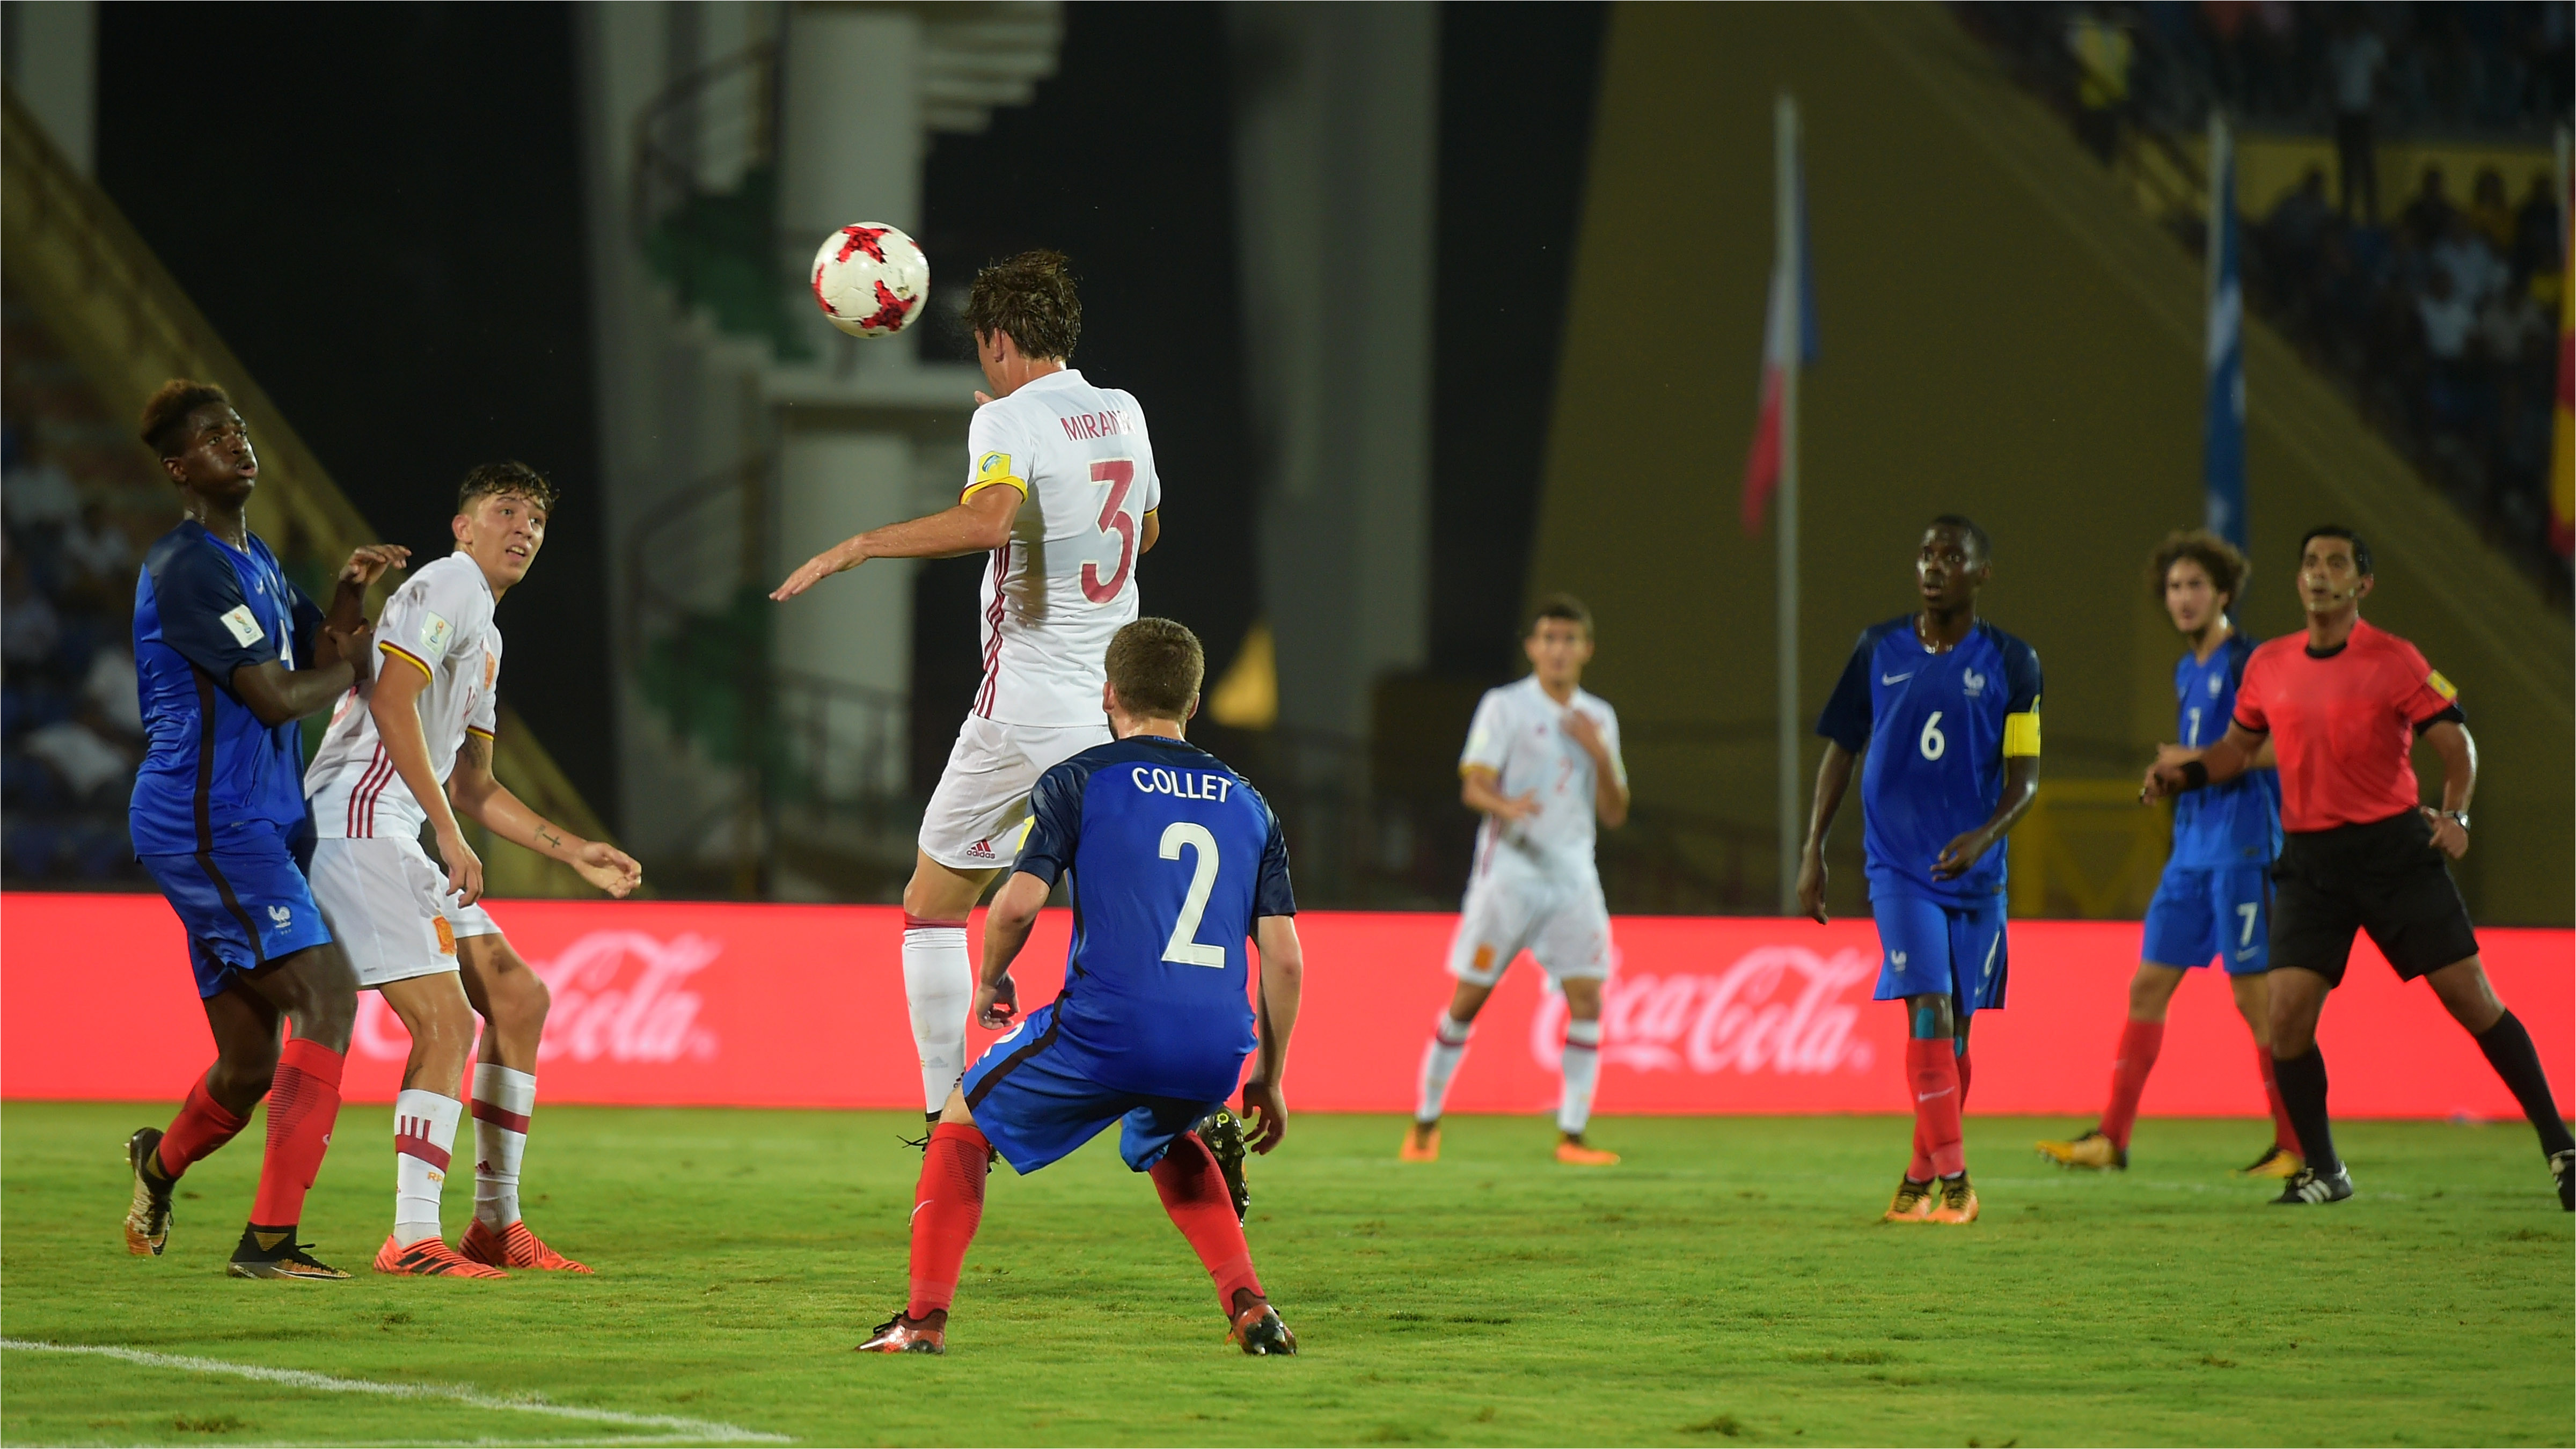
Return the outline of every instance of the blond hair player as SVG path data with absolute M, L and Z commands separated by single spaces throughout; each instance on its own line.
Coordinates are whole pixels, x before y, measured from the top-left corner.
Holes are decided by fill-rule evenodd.
M 1404 1162 L 1436 1161 L 1445 1096 L 1466 1049 L 1474 1020 L 1511 961 L 1526 947 L 1567 1000 L 1556 1160 L 1578 1166 L 1614 1166 L 1617 1154 L 1590 1147 L 1584 1138 L 1598 1076 L 1603 984 L 1611 966 L 1610 924 L 1594 857 L 1597 825 L 1618 828 L 1627 818 L 1630 799 L 1613 708 L 1578 685 L 1594 649 L 1591 614 L 1580 601 L 1560 593 L 1539 603 L 1523 645 L 1533 672 L 1516 683 L 1487 692 L 1477 706 L 1460 764 L 1463 801 L 1483 814 L 1472 872 L 1447 965 L 1458 984 L 1424 1051 L 1417 1117 L 1399 1151 Z
M 981 393 L 969 430 L 969 473 L 958 503 L 938 513 L 858 534 L 805 562 L 770 597 L 783 602 L 871 558 L 947 557 L 990 551 L 982 592 L 982 681 L 922 820 L 913 875 L 904 893 L 903 973 L 928 1119 L 934 1122 L 965 1069 L 965 1021 L 974 985 L 965 927 L 975 903 L 1016 854 L 1037 779 L 1056 764 L 1113 737 L 1100 706 L 1106 648 L 1118 629 L 1138 617 L 1137 558 L 1157 541 L 1160 487 L 1143 413 L 1132 394 L 1095 385 L 1067 365 L 1081 329 L 1080 305 L 1066 257 L 1040 249 L 984 268 L 973 281 L 964 314 L 992 394 Z

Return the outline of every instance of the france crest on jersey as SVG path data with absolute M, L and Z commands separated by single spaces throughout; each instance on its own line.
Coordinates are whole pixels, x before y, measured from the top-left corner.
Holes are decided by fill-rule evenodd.
M 2279 776 L 2276 770 L 2250 770 L 2234 780 L 2178 795 L 2174 803 L 2172 850 L 2168 869 L 2208 869 L 2267 865 L 2279 855 L 2281 841 Z M 2205 749 L 2224 736 L 2234 715 L 2237 688 L 2256 645 L 2240 633 L 2233 634 L 2203 662 L 2186 651 L 2173 671 L 2177 702 L 2177 742 L 2187 749 Z
M 1935 880 L 1931 867 L 1950 841 L 1990 819 L 2001 793 L 2006 756 L 2039 754 L 2038 710 L 2042 686 L 2040 663 L 2029 645 L 1982 620 L 1949 652 L 1932 652 L 1919 641 L 1909 614 L 1864 630 L 1817 725 L 1817 733 L 1864 758 L 1862 784 L 1867 872 L 1873 901 L 1890 892 L 1922 897 L 1947 905 L 1966 905 L 2000 894 L 2006 880 L 2006 852 L 2000 844 L 1954 881 Z

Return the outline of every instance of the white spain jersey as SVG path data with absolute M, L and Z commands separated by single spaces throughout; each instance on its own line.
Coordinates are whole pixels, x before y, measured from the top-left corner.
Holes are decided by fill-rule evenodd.
M 460 552 L 423 566 L 389 598 L 376 630 L 371 672 L 343 697 L 306 776 L 306 795 L 314 814 L 317 833 L 322 838 L 416 838 L 427 817 L 398 776 L 381 740 L 368 705 L 377 682 L 387 669 L 418 669 L 430 680 L 418 703 L 432 770 L 443 784 L 468 731 L 491 738 L 496 727 L 496 688 L 503 643 L 494 621 L 495 600 L 478 564 Z
M 1143 414 L 1132 394 L 1093 386 L 1076 369 L 1045 375 L 978 409 L 970 426 L 970 478 L 963 497 L 1000 485 L 1022 494 L 1011 540 L 993 553 L 982 587 L 981 643 L 984 672 L 972 713 L 1005 724 L 1033 727 L 1099 724 L 1105 650 L 1116 631 L 1139 615 L 1135 573 L 1145 517 L 1159 507 L 1160 487 Z
M 1570 705 L 1558 705 L 1532 675 L 1484 694 L 1473 716 L 1459 768 L 1482 767 L 1497 772 L 1500 793 L 1511 799 L 1536 792 L 1537 812 L 1509 824 L 1486 815 L 1478 833 L 1476 875 L 1480 877 L 1496 864 L 1515 861 L 1555 874 L 1596 879 L 1596 773 L 1590 755 L 1565 731 L 1564 720 L 1571 711 L 1586 714 L 1598 728 L 1621 784 L 1625 779 L 1616 712 L 1604 701 L 1577 688 Z

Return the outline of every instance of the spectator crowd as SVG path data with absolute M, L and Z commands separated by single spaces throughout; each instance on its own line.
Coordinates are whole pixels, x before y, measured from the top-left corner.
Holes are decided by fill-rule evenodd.
M 1964 3 L 1957 13 L 2027 84 L 2063 109 L 2083 145 L 2109 164 L 2132 137 L 2177 157 L 2220 108 L 2247 134 L 2332 136 L 2336 174 L 2314 167 L 2286 197 L 2238 197 L 2256 216 L 2245 249 L 2248 302 L 2354 399 L 2363 413 L 2502 549 L 2564 599 L 2569 565 L 2551 549 L 2547 493 L 2564 246 L 2562 183 L 2553 179 L 2547 148 L 2576 101 L 2576 3 L 2318 4 L 2160 1 L 2141 5 Z M 2481 164 L 2466 181 L 2429 164 L 2403 197 L 2380 196 L 2381 143 L 2389 138 L 2458 151 L 2521 148 L 2538 159 L 2527 176 Z

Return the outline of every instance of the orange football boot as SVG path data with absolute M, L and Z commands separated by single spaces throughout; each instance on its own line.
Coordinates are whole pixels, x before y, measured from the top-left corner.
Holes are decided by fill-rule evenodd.
M 1417 1122 L 1411 1125 L 1399 1150 L 1399 1161 L 1411 1163 L 1434 1163 L 1439 1159 L 1441 1134 L 1438 1124 Z
M 463 1258 L 438 1237 L 422 1239 L 404 1248 L 389 1234 L 372 1265 L 375 1272 L 406 1276 L 451 1276 L 479 1279 L 504 1279 L 509 1275 L 497 1268 Z
M 1881 1220 L 1891 1223 L 1922 1223 L 1930 1221 L 1936 1194 L 1934 1183 L 1917 1181 L 1909 1177 L 1903 1178 Z
M 867 1353 L 915 1353 L 944 1355 L 944 1320 L 939 1327 L 931 1327 L 926 1322 L 912 1320 L 901 1311 L 891 1319 L 874 1329 L 870 1338 L 853 1351 Z
M 1931 1224 L 1962 1225 L 1974 1222 L 1980 1214 L 1980 1201 L 1963 1172 L 1957 1179 L 1944 1179 L 1938 1185 L 1939 1202 L 1924 1219 Z
M 1555 1147 L 1555 1159 L 1561 1164 L 1592 1167 L 1617 1165 L 1621 1159 L 1617 1153 L 1588 1146 L 1579 1136 L 1567 1135 Z
M 1232 1316 L 1227 1339 L 1238 1344 L 1247 1356 L 1293 1356 L 1297 1351 L 1297 1340 L 1271 1304 L 1264 1300 L 1254 1302 Z
M 592 1269 L 555 1251 L 538 1239 L 522 1220 L 513 1221 L 505 1230 L 495 1234 L 479 1218 L 474 1220 L 459 1244 L 458 1253 L 469 1261 L 501 1268 L 591 1274 Z

